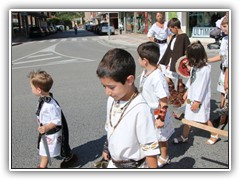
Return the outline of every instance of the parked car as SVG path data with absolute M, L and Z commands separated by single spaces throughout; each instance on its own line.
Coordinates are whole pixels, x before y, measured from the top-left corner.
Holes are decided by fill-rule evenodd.
M 48 28 L 46 27 L 42 27 L 43 31 L 44 31 L 45 35 L 50 35 L 50 32 Z
M 88 31 L 94 31 L 95 23 L 94 23 L 91 21 L 89 21 L 89 22 L 85 24 L 85 29 Z
M 45 36 L 45 34 L 44 30 L 40 27 L 30 27 L 29 36 L 31 38 L 36 37 L 40 37 Z
M 53 34 L 57 32 L 57 30 L 52 26 L 48 26 L 48 28 L 50 32 L 50 34 Z
M 64 31 L 64 25 L 56 25 L 56 26 L 57 31 L 61 31 L 60 32 Z
M 96 28 L 96 33 L 101 35 L 102 34 L 108 34 L 108 22 L 102 22 L 101 24 L 100 22 Z M 111 34 L 115 34 L 115 28 L 112 26 L 110 26 L 110 30 Z

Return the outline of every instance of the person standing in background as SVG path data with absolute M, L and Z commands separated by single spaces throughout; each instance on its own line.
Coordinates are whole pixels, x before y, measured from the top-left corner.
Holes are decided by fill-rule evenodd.
M 165 20 L 165 13 L 163 12 L 157 12 L 156 15 L 156 21 L 149 30 L 147 34 L 147 36 L 150 40 L 151 41 L 156 43 L 159 45 L 160 55 L 158 63 L 158 65 L 160 61 L 167 48 L 168 44 L 168 40 L 169 42 L 172 34 L 170 30 L 168 28 L 167 23 Z M 166 66 L 161 64 L 160 65 L 160 69 L 165 75 Z

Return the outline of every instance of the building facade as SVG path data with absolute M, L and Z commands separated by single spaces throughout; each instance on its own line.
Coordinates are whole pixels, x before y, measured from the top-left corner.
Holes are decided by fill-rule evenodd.
M 210 31 L 214 29 L 216 26 L 215 22 L 219 19 L 225 15 L 225 11 L 217 11 L 211 10 L 213 11 L 200 11 L 172 12 L 174 11 L 169 12 L 165 12 L 165 20 L 167 21 L 173 17 L 177 17 L 181 22 L 182 30 L 187 33 L 189 37 L 209 37 Z M 146 34 L 151 27 L 156 21 L 155 17 L 157 12 L 135 12 L 131 11 L 127 12 L 123 12 L 97 12 L 95 19 L 108 21 L 108 13 L 110 17 L 109 21 L 114 23 L 116 29 L 118 29 L 119 23 L 123 24 L 124 30 L 127 33 L 137 33 Z

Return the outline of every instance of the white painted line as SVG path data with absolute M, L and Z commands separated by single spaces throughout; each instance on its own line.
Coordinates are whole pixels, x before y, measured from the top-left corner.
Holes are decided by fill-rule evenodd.
M 45 40 L 40 40 L 42 41 L 38 41 L 38 43 L 42 43 L 47 41 Z
M 23 61 L 15 63 L 13 63 L 14 65 L 19 64 L 24 64 L 28 63 L 41 61 L 45 61 L 53 59 L 62 58 L 61 56 L 55 56 L 57 57 L 52 57 L 48 58 L 40 59 L 29 61 Z
M 48 42 L 53 42 L 57 41 L 57 39 L 53 39 Z
M 35 55 L 36 54 L 40 52 L 45 52 L 48 50 L 49 53 L 49 51 L 53 51 L 52 49 L 54 49 L 51 47 L 54 47 L 55 49 L 56 45 L 57 45 L 61 42 L 58 42 L 58 43 L 54 45 L 47 48 L 45 48 L 41 50 L 30 54 L 14 60 L 13 59 L 12 63 L 20 60 L 28 57 L 29 56 Z M 48 49 L 49 49 L 51 50 L 49 50 Z
M 29 68 L 38 67 L 46 66 L 59 65 L 65 64 L 76 63 L 87 63 L 87 61 L 80 61 L 73 59 L 69 60 L 66 60 L 66 62 L 60 61 L 61 62 L 55 61 L 54 63 L 50 63 L 35 65 L 23 66 L 17 67 L 13 67 L 12 70 L 21 69 Z
M 49 53 L 47 54 L 35 55 L 27 57 L 28 58 L 32 58 L 46 56 L 53 55 L 53 53 Z

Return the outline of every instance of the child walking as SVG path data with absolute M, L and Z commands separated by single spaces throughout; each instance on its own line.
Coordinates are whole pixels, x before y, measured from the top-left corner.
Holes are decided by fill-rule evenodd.
M 213 127 L 212 122 L 209 120 L 210 116 L 210 108 L 211 86 L 211 66 L 207 62 L 207 55 L 205 50 L 203 46 L 200 41 L 198 41 L 191 44 L 187 47 L 186 54 L 188 61 L 189 62 L 185 64 L 190 71 L 190 77 L 186 85 L 188 89 L 184 96 L 184 98 L 186 101 L 185 115 L 185 119 L 194 121 L 205 124 L 209 126 Z M 191 126 L 184 124 L 182 136 L 181 134 L 179 138 L 174 138 L 173 143 L 176 144 L 187 142 Z M 218 138 L 218 134 L 211 134 L 210 139 L 205 143 L 209 144 L 213 144 L 217 142 Z
M 137 50 L 139 55 L 139 63 L 142 68 L 143 66 L 143 71 L 141 75 L 140 82 L 140 91 L 143 97 L 146 101 L 150 107 L 152 112 L 155 116 L 155 123 L 156 131 L 160 148 L 161 155 L 159 156 L 158 163 L 158 167 L 162 167 L 165 165 L 170 163 L 170 159 L 168 155 L 168 140 L 173 133 L 174 133 L 174 129 L 172 120 L 170 114 L 168 110 L 168 100 L 169 94 L 168 85 L 164 75 L 157 67 L 159 56 L 159 46 L 152 42 L 145 42 L 140 45 Z
M 185 90 L 185 86 L 182 81 L 182 80 L 177 73 L 175 67 L 177 60 L 181 57 L 185 55 L 185 52 L 187 47 L 190 43 L 190 42 L 189 38 L 185 32 L 184 34 L 181 28 L 181 24 L 180 20 L 176 18 L 171 18 L 168 23 L 168 27 L 173 34 L 174 34 L 171 39 L 165 52 L 160 61 L 160 65 L 161 64 L 166 66 L 166 70 L 165 75 L 167 79 L 167 81 L 169 85 L 170 96 L 169 101 L 170 104 L 173 104 L 173 106 L 180 107 L 184 102 L 183 97 Z
M 103 158 L 109 160 L 108 168 L 141 168 L 146 167 L 146 162 L 149 168 L 157 168 L 157 155 L 160 153 L 156 135 L 154 128 L 154 120 L 150 108 L 144 100 L 141 94 L 139 94 L 137 89 L 134 84 L 136 67 L 135 62 L 130 53 L 122 49 L 117 49 L 117 48 L 108 51 L 103 57 L 98 67 L 96 72 L 105 90 L 107 96 L 109 96 L 107 104 L 107 118 L 105 128 L 107 132 L 107 140 L 104 146 Z
M 51 161 L 52 156 L 53 157 L 61 156 L 65 158 L 64 159 L 59 167 L 63 168 L 67 168 L 77 161 L 77 156 L 72 153 L 69 144 L 69 140 L 68 128 L 66 120 L 62 111 L 57 101 L 53 97 L 52 93 L 49 92 L 53 84 L 53 80 L 51 76 L 47 72 L 38 70 L 39 71 L 34 71 L 30 72 L 28 76 L 30 80 L 30 84 L 32 91 L 33 95 L 39 96 L 38 107 L 36 113 L 37 117 L 39 137 L 38 141 L 39 155 L 41 156 L 40 163 L 37 168 L 46 168 Z
M 227 36 L 224 36 L 221 42 L 221 44 L 219 54 L 213 57 L 208 59 L 208 62 L 214 62 L 221 61 L 221 65 L 220 67 L 221 69 L 217 87 L 217 91 L 220 92 L 221 96 L 221 98 L 220 109 L 224 108 L 225 100 L 225 98 L 228 93 L 228 38 L 229 40 L 228 33 L 228 28 L 229 30 L 228 23 L 229 25 L 228 15 L 226 15 L 223 19 L 221 23 L 221 29 L 224 33 Z M 228 117 L 224 114 L 219 117 L 219 118 L 214 120 L 213 122 L 216 122 L 216 127 L 219 125 L 224 124 L 227 120 L 226 118 Z

